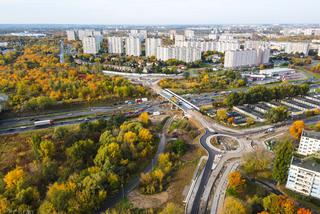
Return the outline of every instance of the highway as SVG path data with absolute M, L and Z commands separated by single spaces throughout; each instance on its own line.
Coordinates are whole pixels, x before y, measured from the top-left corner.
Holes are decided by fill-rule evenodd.
M 91 121 L 103 118 L 105 119 L 116 113 L 122 112 L 129 116 L 134 114 L 138 114 L 144 111 L 158 111 L 162 109 L 158 106 L 162 103 L 156 102 L 143 102 L 145 103 L 131 104 L 130 105 L 126 104 L 109 107 L 95 107 L 85 108 L 80 110 L 68 111 L 60 111 L 53 113 L 44 114 L 35 116 L 25 117 L 20 117 L 0 120 L 0 135 L 13 134 L 28 131 L 35 130 L 34 121 L 45 120 L 54 120 L 54 125 L 52 127 L 68 125 L 79 124 L 84 122 Z M 46 126 L 41 128 L 47 128 Z

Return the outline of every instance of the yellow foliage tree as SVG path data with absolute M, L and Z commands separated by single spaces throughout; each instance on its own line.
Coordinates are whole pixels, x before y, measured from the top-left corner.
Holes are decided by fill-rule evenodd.
M 227 114 L 227 110 L 225 109 L 218 109 L 216 114 L 217 120 L 222 121 L 226 121 L 228 118 Z
M 305 128 L 305 124 L 304 121 L 300 120 L 296 121 L 291 125 L 291 126 L 289 130 L 292 137 L 296 139 L 299 139 L 301 135 L 304 128 Z
M 177 206 L 177 205 L 171 202 L 169 202 L 166 206 L 159 214 L 183 214 L 184 212 L 182 208 Z
M 4 176 L 4 181 L 6 185 L 6 187 L 10 189 L 11 188 L 16 186 L 20 181 L 24 179 L 25 175 L 25 173 L 21 167 L 18 167 L 14 169 L 7 173 L 5 177 Z
M 247 214 L 247 210 L 243 203 L 243 202 L 236 198 L 232 197 L 227 197 L 224 204 L 224 209 L 223 213 L 226 214 Z
M 139 138 L 143 141 L 147 141 L 145 142 L 150 141 L 151 141 L 152 137 L 152 135 L 148 129 L 142 128 L 139 132 Z
M 148 124 L 149 122 L 149 116 L 147 112 L 144 112 L 140 114 L 139 119 L 143 124 Z

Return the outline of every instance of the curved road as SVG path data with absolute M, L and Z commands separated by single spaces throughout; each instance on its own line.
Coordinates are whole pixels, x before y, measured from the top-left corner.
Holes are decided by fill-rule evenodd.
M 191 213 L 194 214 L 198 213 L 200 207 L 200 203 L 202 195 L 204 191 L 206 185 L 209 179 L 211 172 L 215 155 L 219 154 L 220 153 L 216 151 L 211 149 L 207 144 L 206 142 L 207 138 L 214 134 L 207 129 L 206 128 L 205 134 L 200 138 L 200 142 L 203 147 L 207 150 L 208 154 L 208 159 L 203 172 L 203 176 L 202 176 L 198 190 L 195 196 L 194 201 L 192 205 L 192 208 Z

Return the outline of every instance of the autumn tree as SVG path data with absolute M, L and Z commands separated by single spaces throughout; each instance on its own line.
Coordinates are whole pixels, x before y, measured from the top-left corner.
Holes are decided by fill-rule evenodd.
M 171 202 L 168 202 L 166 206 L 159 214 L 183 214 L 184 212 L 184 210 L 182 208 L 175 204 Z
M 148 125 L 149 123 L 149 114 L 146 112 L 144 112 L 140 114 L 139 119 L 143 124 Z
M 228 188 L 227 192 L 232 195 L 235 195 L 242 192 L 244 188 L 245 183 L 245 179 L 243 179 L 239 171 L 234 171 L 236 172 L 231 172 L 228 177 Z
M 23 181 L 25 177 L 25 173 L 23 169 L 20 167 L 16 167 L 16 168 L 10 171 L 5 175 L 4 180 L 7 189 L 10 189 L 17 186 L 19 183 Z
M 234 197 L 229 196 L 227 197 L 226 198 L 224 204 L 224 209 L 223 213 L 226 214 L 247 214 L 247 209 L 244 204 L 241 200 Z
M 217 120 L 220 121 L 226 121 L 228 118 L 227 114 L 227 110 L 225 109 L 218 109 L 216 115 Z
M 245 154 L 242 158 L 241 167 L 245 173 L 251 176 L 256 177 L 268 177 L 271 165 L 271 160 L 272 160 L 271 156 L 269 152 L 265 150 L 259 150 Z
M 297 210 L 297 214 L 312 214 L 312 212 L 308 209 L 304 208 L 300 208 Z
M 296 139 L 299 139 L 305 127 L 305 125 L 304 121 L 300 120 L 296 121 L 291 125 L 291 126 L 289 130 L 292 137 Z

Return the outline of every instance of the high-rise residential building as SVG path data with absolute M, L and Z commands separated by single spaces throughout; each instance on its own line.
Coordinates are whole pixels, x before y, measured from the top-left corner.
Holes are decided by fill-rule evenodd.
M 147 37 L 147 30 L 130 30 L 129 37 L 135 37 L 140 39 L 141 40 L 145 40 Z
M 302 155 L 310 155 L 320 151 L 320 133 L 318 132 L 313 132 L 304 130 L 301 135 L 299 147 L 298 149 L 298 153 Z
M 112 54 L 123 54 L 124 52 L 124 47 L 123 38 L 121 37 L 108 37 L 108 52 Z
M 178 43 L 186 40 L 186 39 L 184 35 L 180 35 L 176 34 L 175 37 L 175 43 Z
M 268 43 L 263 41 L 256 41 L 249 40 L 245 41 L 244 45 L 244 49 L 257 49 L 261 47 L 268 47 Z
M 80 40 L 82 41 L 85 37 L 94 36 L 94 31 L 90 29 L 86 29 L 84 30 L 79 30 L 78 32 L 78 36 L 79 40 Z
M 239 50 L 227 51 L 225 54 L 225 58 L 224 67 L 227 68 L 234 68 L 250 66 L 257 66 L 261 64 L 265 64 L 269 62 L 270 54 L 270 49 L 266 48 L 264 49 L 258 49 Z
M 193 62 L 200 60 L 201 60 L 201 50 L 197 48 L 187 47 L 158 47 L 157 50 L 157 59 L 159 60 L 166 61 L 170 59 L 174 59 L 188 63 Z
M 208 39 L 213 40 L 217 40 L 219 38 L 217 34 L 210 33 L 208 36 Z
M 125 47 L 126 55 L 131 56 L 140 56 L 141 54 L 141 42 L 139 38 L 133 37 L 129 37 L 125 38 Z
M 83 45 L 83 52 L 87 54 L 96 54 L 98 53 L 100 49 L 100 45 L 102 40 L 101 39 L 94 36 L 86 36 L 88 37 L 84 37 L 82 41 Z
M 292 160 L 291 164 L 289 168 L 288 177 L 286 185 L 286 188 L 307 196 L 309 196 L 320 199 L 320 164 L 316 162 L 316 161 L 309 158 L 307 158 L 301 159 L 297 157 L 293 157 Z
M 240 49 L 240 43 L 237 41 L 220 41 L 216 43 L 216 50 L 219 52 L 224 52 L 234 50 Z
M 192 30 L 186 29 L 184 32 L 185 38 L 188 39 L 193 39 L 195 35 L 194 31 Z
M 216 49 L 216 42 L 212 42 L 198 41 L 179 41 L 175 43 L 175 46 L 180 47 L 187 47 L 198 48 L 202 51 L 200 52 L 211 51 L 217 50 Z
M 162 44 L 162 42 L 160 38 L 147 38 L 145 42 L 145 47 L 146 55 L 147 57 L 156 56 L 157 54 L 157 48 L 161 46 Z
M 290 54 L 293 53 L 303 53 L 304 55 L 308 55 L 309 49 L 309 43 L 299 42 L 289 42 L 287 44 L 286 43 L 285 52 Z
M 67 39 L 68 41 L 72 41 L 76 40 L 76 32 L 73 30 L 68 30 L 66 31 L 67 35 Z
M 170 39 L 173 40 L 175 39 L 176 31 L 177 30 L 170 30 L 169 33 Z

